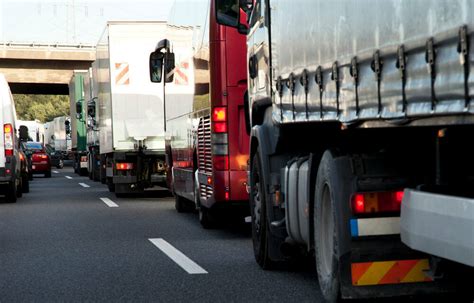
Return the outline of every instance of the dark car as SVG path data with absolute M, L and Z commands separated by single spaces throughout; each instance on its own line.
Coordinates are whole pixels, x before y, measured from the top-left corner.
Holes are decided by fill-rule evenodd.
M 48 144 L 45 145 L 46 150 L 50 157 L 51 165 L 51 166 L 55 166 L 56 168 L 60 169 L 64 167 L 63 153 L 60 151 L 56 151 L 55 148 Z
M 33 174 L 44 174 L 47 178 L 51 177 L 51 162 L 50 157 L 46 149 L 42 143 L 36 142 L 23 142 L 23 149 L 28 157 L 31 159 L 31 169 Z

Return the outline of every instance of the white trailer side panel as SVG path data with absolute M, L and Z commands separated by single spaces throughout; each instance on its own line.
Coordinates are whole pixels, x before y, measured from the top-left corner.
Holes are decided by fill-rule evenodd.
M 138 140 L 143 140 L 148 150 L 159 151 L 164 151 L 163 91 L 162 84 L 149 82 L 148 61 L 150 52 L 155 48 L 157 42 L 164 38 L 166 33 L 166 22 L 108 22 L 108 49 L 110 73 L 109 79 L 111 95 L 110 101 L 106 99 L 99 101 L 105 105 L 100 107 L 101 123 L 100 127 L 101 135 L 101 154 L 113 151 L 125 151 L 134 150 Z M 105 53 L 98 56 L 98 60 L 106 59 Z M 101 44 L 98 48 L 98 52 L 103 51 Z
M 98 99 L 99 134 L 100 148 L 101 153 L 108 153 L 113 152 L 112 125 L 112 109 L 111 98 L 110 75 L 110 66 L 108 42 L 109 42 L 108 35 L 108 26 L 107 26 L 98 43 L 96 50 L 96 60 L 92 66 L 93 70 L 93 74 L 96 78 L 95 82 L 97 86 L 96 90 Z
M 468 83 L 471 98 L 474 85 L 474 54 L 472 47 L 474 40 L 474 1 L 460 0 L 342 0 L 338 1 L 322 0 L 271 0 L 271 51 L 273 92 L 282 91 L 282 99 L 275 93 L 273 118 L 280 123 L 315 121 L 338 121 L 350 123 L 360 120 L 385 119 L 439 115 L 474 113 L 473 103 L 466 104 L 464 81 L 465 74 L 463 62 L 471 61 Z M 458 51 L 459 31 L 462 26 L 467 26 L 471 48 L 469 58 L 461 58 Z M 431 93 L 431 75 L 426 61 L 427 41 L 433 37 L 435 57 L 433 61 L 435 68 L 434 97 Z M 397 64 L 398 47 L 404 45 L 406 60 L 405 101 L 402 90 L 403 84 Z M 258 89 L 267 89 L 270 80 L 263 74 L 258 77 Z M 358 77 L 356 86 L 351 69 L 351 61 L 355 58 L 358 68 Z M 380 69 L 374 69 L 375 65 L 371 65 L 377 50 L 382 60 Z M 300 83 L 305 69 L 308 73 L 308 94 Z M 321 87 L 316 84 L 316 71 L 319 66 L 322 71 Z M 375 70 L 380 70 L 380 95 L 378 96 Z M 295 87 L 293 97 L 288 88 L 293 75 Z M 279 76 L 282 80 L 282 90 L 276 83 Z

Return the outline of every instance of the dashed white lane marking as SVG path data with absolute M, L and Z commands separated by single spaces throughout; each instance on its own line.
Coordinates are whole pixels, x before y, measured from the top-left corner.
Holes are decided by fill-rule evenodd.
M 59 174 L 59 172 L 54 170 L 52 172 L 55 174 Z
M 108 198 L 100 198 L 104 203 L 110 207 L 120 207 L 117 204 Z
M 209 273 L 193 261 L 162 238 L 153 238 L 148 240 L 151 242 L 164 253 L 182 268 L 190 274 L 205 274 Z
M 79 185 L 85 188 L 91 187 L 90 186 L 84 183 L 78 183 Z
M 65 178 L 69 179 L 73 179 L 73 178 L 69 176 L 65 176 Z

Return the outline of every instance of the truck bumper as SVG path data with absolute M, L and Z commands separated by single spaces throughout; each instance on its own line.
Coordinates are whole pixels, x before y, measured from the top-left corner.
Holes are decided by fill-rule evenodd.
M 402 203 L 400 229 L 402 242 L 411 248 L 474 267 L 474 199 L 449 196 L 406 189 Z
M 410 249 L 400 241 L 398 235 L 379 237 L 360 240 L 352 240 L 351 251 L 340 257 L 341 294 L 343 298 L 363 299 L 362 298 L 406 296 L 460 293 L 463 288 L 458 282 L 464 274 L 457 270 L 455 277 L 448 275 L 450 279 L 440 279 L 434 278 L 430 275 L 431 271 L 430 256 Z
M 166 175 L 164 174 L 152 174 L 151 177 L 151 182 L 154 184 L 165 184 L 166 182 Z
M 116 184 L 134 183 L 138 182 L 137 181 L 137 177 L 135 176 L 113 176 L 113 183 Z

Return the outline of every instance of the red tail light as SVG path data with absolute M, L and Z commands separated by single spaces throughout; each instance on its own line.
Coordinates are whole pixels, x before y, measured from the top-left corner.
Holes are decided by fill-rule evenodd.
M 215 122 L 214 121 L 213 126 L 214 133 L 226 133 L 227 131 L 227 124 L 224 122 Z
M 14 144 L 13 140 L 14 140 L 13 132 L 13 128 L 11 124 L 4 124 L 4 140 L 5 156 L 12 156 L 13 154 L 13 148 Z
M 394 191 L 392 192 L 379 192 L 357 193 L 353 195 L 351 200 L 352 210 L 354 214 L 386 213 L 395 212 L 400 212 L 402 199 L 403 199 L 403 191 Z
M 46 160 L 48 159 L 48 155 L 47 154 L 39 153 L 34 153 L 32 156 L 32 160 L 35 161 L 39 161 Z
M 116 169 L 119 170 L 132 170 L 133 168 L 133 163 L 116 163 Z
M 214 133 L 226 133 L 227 131 L 227 111 L 226 107 L 214 107 L 212 113 L 212 117 L 213 129 Z

